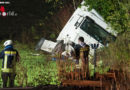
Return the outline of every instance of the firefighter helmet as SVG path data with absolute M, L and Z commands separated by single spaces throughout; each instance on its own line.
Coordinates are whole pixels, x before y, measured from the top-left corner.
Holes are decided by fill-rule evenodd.
M 12 40 L 8 40 L 4 42 L 4 46 L 6 47 L 6 46 L 14 44 L 13 43 L 13 41 Z

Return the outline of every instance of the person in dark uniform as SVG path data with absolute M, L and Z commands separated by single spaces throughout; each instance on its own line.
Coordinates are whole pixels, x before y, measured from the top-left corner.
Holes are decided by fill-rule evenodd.
M 76 44 L 74 48 L 75 50 L 77 62 L 79 62 L 79 59 L 83 60 L 82 61 L 82 70 L 88 72 L 89 74 L 89 64 L 88 57 L 90 49 L 89 45 L 88 45 L 84 42 L 84 38 L 83 37 L 79 37 L 78 42 L 77 46 Z
M 3 88 L 6 88 L 7 86 L 8 80 L 9 78 L 9 87 L 14 87 L 14 82 L 16 74 L 15 72 L 16 70 L 16 62 L 19 62 L 20 58 L 19 53 L 18 55 L 18 51 L 13 48 L 13 44 L 12 40 L 7 40 L 4 44 L 5 48 L 4 49 L 0 54 L 0 58 L 3 59 L 2 65 L 2 69 L 1 72 L 2 70 L 1 74 L 3 83 Z

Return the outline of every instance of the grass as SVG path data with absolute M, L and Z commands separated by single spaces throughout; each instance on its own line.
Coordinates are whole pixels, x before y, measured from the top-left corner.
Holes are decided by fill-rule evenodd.
M 18 43 L 17 41 L 16 44 L 14 46 L 18 51 L 21 57 L 21 61 L 18 63 L 17 64 L 16 69 L 17 73 L 15 81 L 15 86 L 18 87 L 20 86 L 21 87 L 33 86 L 34 87 L 40 85 L 45 85 L 49 84 L 54 85 L 60 85 L 60 81 L 58 79 L 58 69 L 56 61 L 51 61 L 51 60 L 50 56 L 49 56 L 45 54 L 44 55 L 42 51 L 36 51 L 31 47 L 27 45 Z M 104 73 L 107 72 L 108 69 L 103 67 L 102 66 L 103 63 L 101 61 L 100 65 L 99 63 L 96 69 L 96 72 Z M 89 66 L 90 64 L 89 68 L 90 66 L 91 77 L 94 73 L 94 67 L 90 62 Z M 2 88 L 2 82 L 1 75 L 0 76 L 0 85 Z M 4 48 L 2 44 L 0 44 L 1 48 L 0 46 L 0 51 Z M 2 60 L 0 60 L 0 70 L 2 66 Z M 1 71 L 0 73 L 1 74 Z
M 22 86 L 22 87 L 31 86 L 37 86 L 41 84 L 43 85 L 47 84 L 51 84 L 55 85 L 61 83 L 58 80 L 57 72 L 56 63 L 57 62 L 48 60 L 47 56 L 45 55 L 41 52 L 37 52 L 32 49 L 27 45 L 19 44 L 21 43 L 17 43 L 14 45 L 17 50 L 18 50 L 21 57 L 21 61 L 18 63 L 17 64 L 17 75 L 15 80 L 15 84 L 17 87 Z M 2 87 L 2 81 L 1 76 L 0 74 L 0 84 Z M 0 70 L 2 66 L 2 60 L 0 60 Z M 0 51 L 1 50 L 5 47 L 0 47 Z M 0 46 L 3 46 L 1 43 Z M 34 55 L 34 54 L 38 54 L 39 55 Z M 1 71 L 0 73 L 1 74 Z

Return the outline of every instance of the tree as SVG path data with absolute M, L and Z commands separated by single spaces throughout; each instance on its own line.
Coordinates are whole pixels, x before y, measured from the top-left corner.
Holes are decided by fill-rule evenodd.
M 85 0 L 85 4 L 87 7 L 88 5 L 90 10 L 94 8 L 98 12 L 103 16 L 106 22 L 109 22 L 114 29 L 115 30 L 120 33 L 127 32 L 125 31 L 130 31 L 130 26 L 129 28 L 130 24 L 130 12 L 129 14 L 130 10 L 130 4 L 129 0 Z

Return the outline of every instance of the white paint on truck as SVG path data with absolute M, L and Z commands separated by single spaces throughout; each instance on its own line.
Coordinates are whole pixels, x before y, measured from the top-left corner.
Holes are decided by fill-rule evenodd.
M 82 4 L 81 7 L 76 9 L 76 10 L 68 21 L 64 27 L 61 31 L 58 37 L 57 36 L 57 41 L 64 40 L 65 44 L 66 43 L 69 41 L 73 42 L 77 44 L 78 44 L 78 39 L 80 36 L 84 37 L 85 41 L 86 44 L 90 45 L 94 43 L 99 43 L 99 47 L 102 47 L 108 44 L 109 42 L 110 41 L 115 39 L 117 33 L 112 30 L 112 29 L 97 12 L 93 9 L 90 11 L 88 11 L 88 7 L 84 6 L 82 2 Z M 43 44 L 41 48 L 43 50 L 49 52 L 51 52 L 56 45 L 56 43 L 51 41 L 46 40 L 48 41 L 43 42 Z M 90 52 L 93 53 L 93 51 L 91 48 Z M 112 40 L 107 40 L 110 39 Z M 67 40 L 68 39 L 70 40 Z

